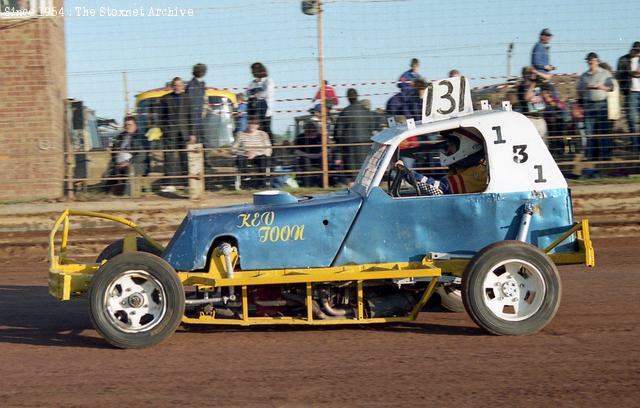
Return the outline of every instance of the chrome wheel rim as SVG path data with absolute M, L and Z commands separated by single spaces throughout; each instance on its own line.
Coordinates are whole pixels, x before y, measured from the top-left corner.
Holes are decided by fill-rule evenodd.
M 127 333 L 140 333 L 150 330 L 161 322 L 167 310 L 165 290 L 160 282 L 148 272 L 141 270 L 131 270 L 123 273 L 113 280 L 105 293 L 104 304 L 107 316 L 112 324 L 120 330 Z
M 542 274 L 539 269 L 526 261 L 515 259 L 509 259 L 494 266 L 486 275 L 483 282 L 483 291 L 482 298 L 485 305 L 494 316 L 507 321 L 521 321 L 531 317 L 541 308 L 546 292 L 546 285 Z

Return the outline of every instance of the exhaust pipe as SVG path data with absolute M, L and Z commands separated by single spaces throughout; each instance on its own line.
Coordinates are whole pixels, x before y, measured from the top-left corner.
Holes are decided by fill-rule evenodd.
M 326 292 L 322 291 L 320 300 L 323 311 L 332 316 L 341 317 L 347 316 L 347 314 L 353 314 L 353 309 L 348 306 L 344 308 L 340 307 L 333 307 L 330 303 Z

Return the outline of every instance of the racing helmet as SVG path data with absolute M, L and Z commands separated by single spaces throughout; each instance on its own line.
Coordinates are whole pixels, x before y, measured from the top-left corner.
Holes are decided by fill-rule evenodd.
M 482 151 L 483 145 L 482 139 L 466 129 L 456 129 L 447 131 L 441 133 L 445 140 L 448 142 L 454 143 L 457 147 L 456 152 L 448 156 L 446 152 L 440 153 L 440 161 L 442 166 L 450 166 L 478 152 Z

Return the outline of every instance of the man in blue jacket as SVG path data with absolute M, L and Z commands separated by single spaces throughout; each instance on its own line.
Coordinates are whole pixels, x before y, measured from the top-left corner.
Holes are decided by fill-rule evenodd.
M 544 28 L 540 33 L 539 42 L 533 47 L 531 59 L 531 65 L 539 72 L 543 74 L 551 74 L 549 73 L 557 68 L 551 64 L 550 65 L 549 50 L 552 34 L 548 28 Z M 559 98 L 557 91 L 549 79 L 548 84 L 554 97 Z
M 531 64 L 535 69 L 542 72 L 547 73 L 556 69 L 556 67 L 550 64 L 549 51 L 550 43 L 552 36 L 550 29 L 546 28 L 541 31 L 540 35 L 540 39 L 538 43 L 536 43 L 532 51 Z

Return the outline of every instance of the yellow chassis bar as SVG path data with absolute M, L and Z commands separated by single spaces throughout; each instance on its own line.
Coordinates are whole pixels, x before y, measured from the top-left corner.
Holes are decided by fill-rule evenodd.
M 321 325 L 405 322 L 414 320 L 433 293 L 443 270 L 454 275 L 461 275 L 470 260 L 460 259 L 430 261 L 426 256 L 421 262 L 406 262 L 354 265 L 323 268 L 305 268 L 270 270 L 236 271 L 230 279 L 223 254 L 216 248 L 208 272 L 177 272 L 183 286 L 193 286 L 206 290 L 222 287 L 235 286 L 241 287 L 241 299 L 243 307 L 242 319 L 219 318 L 202 313 L 197 318 L 183 316 L 182 323 L 197 324 L 243 325 L 268 324 L 294 324 Z M 85 293 L 100 264 L 76 262 L 66 257 L 69 232 L 69 220 L 72 215 L 93 217 L 113 221 L 127 226 L 160 250 L 164 250 L 163 246 L 149 236 L 131 221 L 120 217 L 96 212 L 66 210 L 58 218 L 50 234 L 50 254 L 49 293 L 58 300 L 69 300 L 71 296 Z M 369 280 L 432 278 L 419 301 L 407 316 L 383 318 L 365 318 L 364 307 L 363 282 Z M 252 286 L 274 284 L 297 284 L 306 285 L 307 318 L 279 317 L 250 317 L 248 311 L 248 288 Z M 357 286 L 357 316 L 352 319 L 314 320 L 312 313 L 312 284 L 353 280 Z M 595 266 L 594 250 L 590 240 L 588 221 L 583 219 L 545 249 L 547 254 L 572 234 L 577 234 L 579 251 L 571 253 L 548 254 L 556 264 L 573 264 L 584 263 L 588 266 Z M 135 235 L 126 235 L 123 246 L 124 252 L 136 250 Z M 62 225 L 62 235 L 59 253 L 55 252 L 55 236 Z M 237 261 L 237 251 L 232 253 L 232 264 L 234 268 Z
M 587 219 L 584 219 L 579 222 L 575 222 L 572 227 L 556 240 L 542 250 L 551 258 L 556 265 L 584 264 L 588 267 L 595 267 L 595 252 L 590 238 L 589 223 Z M 434 265 L 440 268 L 446 273 L 461 277 L 470 259 L 448 259 L 446 260 L 433 260 Z M 550 252 L 555 248 L 573 234 L 576 234 L 578 249 L 576 252 L 568 252 L 556 253 Z
M 69 232 L 69 220 L 71 215 L 93 217 L 113 221 L 128 226 L 154 246 L 163 252 L 164 247 L 144 232 L 132 221 L 119 217 L 102 213 L 87 211 L 79 211 L 66 209 L 56 221 L 50 233 L 49 240 L 49 257 L 50 261 L 49 284 L 49 293 L 54 297 L 60 300 L 69 300 L 72 294 L 79 294 L 86 291 L 93 276 L 100 264 L 82 263 L 76 262 L 66 256 Z M 60 248 L 57 256 L 55 249 L 55 237 L 61 225 L 63 226 Z M 132 246 L 130 241 L 133 241 L 133 248 L 135 248 L 135 236 L 125 238 L 125 249 Z
M 413 321 L 434 292 L 441 271 L 426 258 L 421 262 L 414 262 L 353 265 L 339 267 L 241 271 L 234 272 L 234 277 L 230 278 L 221 252 L 216 247 L 209 271 L 202 273 L 178 272 L 178 276 L 184 286 L 195 286 L 206 290 L 226 286 L 240 286 L 243 309 L 242 319 L 221 319 L 211 315 L 202 314 L 197 318 L 183 316 L 182 322 L 192 324 L 250 325 L 263 324 L 299 324 L 316 325 L 339 324 L 356 324 Z M 69 300 L 72 295 L 78 295 L 86 292 L 92 278 L 100 265 L 96 263 L 78 263 L 66 257 L 69 232 L 69 220 L 71 216 L 87 216 L 109 220 L 128 226 L 159 249 L 164 250 L 163 246 L 154 240 L 132 222 L 123 218 L 97 212 L 65 210 L 55 223 L 50 235 L 50 254 L 49 293 L 60 300 Z M 431 281 L 424 291 L 419 301 L 407 316 L 384 318 L 365 318 L 363 282 L 367 280 L 431 277 Z M 248 308 L 248 289 L 251 285 L 300 283 L 306 285 L 307 318 L 279 317 L 281 318 L 249 317 Z M 354 281 L 357 286 L 357 315 L 354 319 L 314 320 L 312 310 L 312 287 L 314 283 L 333 282 L 337 281 Z M 127 235 L 124 240 L 123 251 L 136 251 L 135 235 Z M 62 237 L 58 256 L 55 250 L 55 237 L 62 225 Z M 235 250 L 232 256 L 234 268 L 238 258 Z

